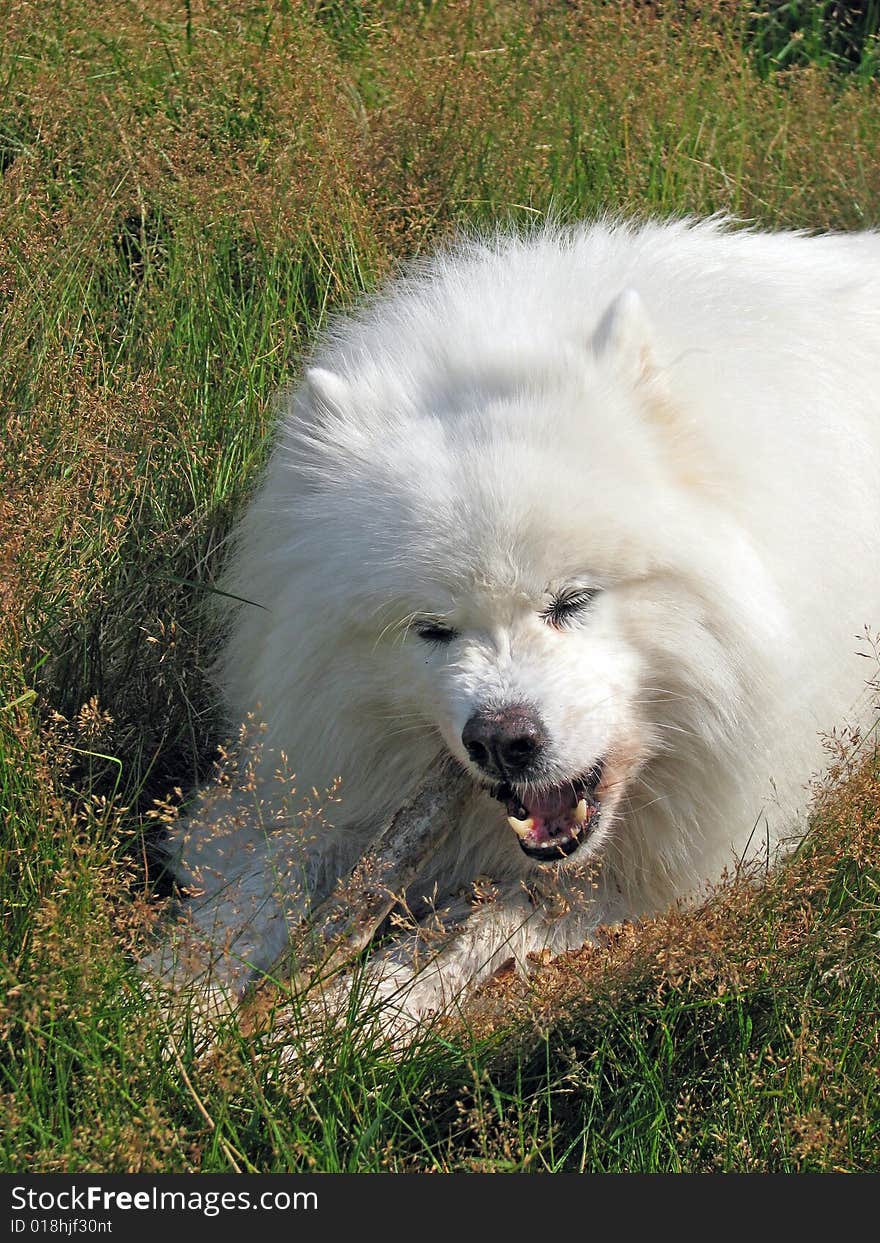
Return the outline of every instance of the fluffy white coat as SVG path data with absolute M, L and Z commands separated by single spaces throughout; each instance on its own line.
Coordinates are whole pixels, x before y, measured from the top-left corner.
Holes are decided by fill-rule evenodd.
M 231 605 L 219 677 L 233 723 L 254 712 L 265 727 L 249 793 L 205 795 L 177 840 L 178 872 L 200 892 L 188 905 L 193 928 L 217 950 L 214 977 L 236 996 L 276 958 L 304 907 L 304 890 L 346 871 L 444 748 L 472 771 L 475 791 L 452 838 L 409 895 L 415 910 L 430 902 L 467 922 L 445 946 L 415 965 L 411 946 L 397 945 L 374 960 L 376 987 L 409 1016 L 440 1008 L 508 958 L 579 945 L 602 923 L 660 910 L 803 827 L 809 777 L 822 765 L 821 733 L 867 713 L 859 636 L 880 621 L 880 238 L 874 234 L 823 236 L 750 233 L 712 222 L 589 225 L 460 244 L 423 263 L 332 326 L 284 411 L 269 468 L 238 529 L 222 589 L 250 603 Z M 546 733 L 540 776 L 521 793 L 574 781 L 602 759 L 596 823 L 579 848 L 556 865 L 524 855 L 488 779 L 461 742 L 473 713 L 511 703 L 532 705 Z M 295 820 L 273 820 L 279 752 L 287 753 L 301 793 L 343 782 L 313 841 Z M 586 603 L 554 624 L 552 602 L 573 591 Z M 472 906 L 469 886 L 491 877 L 497 898 Z

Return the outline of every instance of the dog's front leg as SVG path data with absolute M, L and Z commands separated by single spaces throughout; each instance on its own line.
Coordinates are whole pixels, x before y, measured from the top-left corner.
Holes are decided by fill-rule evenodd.
M 219 788 L 201 792 L 191 815 L 173 831 L 168 847 L 169 867 L 188 894 L 173 925 L 165 929 L 163 941 L 138 964 L 143 976 L 166 992 L 188 997 L 201 1011 L 217 1014 L 228 1013 L 283 952 L 292 932 L 308 914 L 312 902 L 324 894 L 351 865 L 362 847 L 362 834 L 324 827 L 310 834 L 308 826 L 282 815 L 278 807 L 251 791 L 231 791 Z
M 511 961 L 517 970 L 527 974 L 546 953 L 558 954 L 581 946 L 594 938 L 598 926 L 619 921 L 626 914 L 590 883 L 584 893 L 570 894 L 561 909 L 523 886 L 510 887 L 490 901 L 474 906 L 463 901 L 446 909 L 436 927 L 407 934 L 373 956 L 363 974 L 338 981 L 332 986 L 333 1001 L 345 1005 L 354 981 L 359 993 L 359 1008 L 376 1018 L 379 1029 L 396 1042 L 405 1039 L 418 1023 L 433 1015 L 461 1011 L 475 987 Z

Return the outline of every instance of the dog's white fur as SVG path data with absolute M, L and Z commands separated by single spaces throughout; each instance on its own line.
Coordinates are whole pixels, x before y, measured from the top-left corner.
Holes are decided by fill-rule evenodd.
M 714 221 L 630 225 L 607 223 L 460 244 L 417 268 L 333 327 L 289 402 L 265 478 L 239 526 L 223 590 L 252 603 L 234 605 L 219 673 L 232 721 L 254 711 L 265 726 L 254 794 L 232 796 L 232 827 L 206 794 L 178 841 L 179 873 L 202 891 L 189 905 L 193 927 L 226 952 L 214 973 L 235 994 L 276 957 L 303 908 L 303 888 L 342 873 L 419 782 L 437 751 L 447 749 L 474 773 L 475 791 L 452 838 L 411 892 L 461 916 L 470 908 L 462 893 L 477 877 L 492 877 L 498 898 L 475 907 L 464 929 L 419 972 L 401 946 L 374 961 L 376 985 L 412 1016 L 447 1005 L 460 989 L 510 958 L 581 944 L 600 923 L 658 911 L 802 827 L 809 777 L 822 763 L 820 733 L 865 712 L 858 636 L 880 619 L 880 238 L 874 234 L 811 237 L 738 231 Z M 475 709 L 513 702 L 534 704 L 546 725 L 548 782 L 571 780 L 605 757 L 599 827 L 558 867 L 527 859 L 462 743 L 462 728 Z M 343 779 L 332 829 L 303 845 L 300 833 L 259 823 L 252 800 L 272 801 L 272 772 L 285 751 L 303 792 Z M 598 590 L 591 604 L 559 629 L 540 616 L 554 590 L 572 584 Z M 457 632 L 447 644 L 427 644 L 414 625 L 424 615 L 442 619 Z

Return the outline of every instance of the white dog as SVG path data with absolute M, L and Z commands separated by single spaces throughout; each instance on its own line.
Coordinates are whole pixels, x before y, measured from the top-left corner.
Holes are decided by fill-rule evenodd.
M 866 714 L 858 636 L 880 621 L 880 236 L 813 236 L 734 231 L 720 223 L 598 224 L 458 245 L 417 268 L 330 329 L 285 412 L 267 474 L 239 526 L 223 589 L 235 598 L 219 674 L 232 722 L 253 711 L 266 726 L 246 794 L 204 798 L 177 838 L 178 874 L 199 891 L 189 904 L 190 927 L 217 950 L 213 979 L 235 996 L 282 951 L 310 887 L 343 875 L 444 749 L 469 769 L 474 790 L 455 831 L 409 894 L 410 906 L 470 917 L 421 969 L 402 944 L 372 960 L 377 989 L 411 1017 L 439 1008 L 506 960 L 581 945 L 601 923 L 642 916 L 695 893 L 758 849 L 771 852 L 803 822 L 808 780 L 822 762 L 820 733 Z M 272 820 L 273 777 L 284 751 L 302 792 L 342 784 L 327 813 L 334 825 L 313 840 Z M 495 900 L 473 901 L 472 883 L 490 877 Z

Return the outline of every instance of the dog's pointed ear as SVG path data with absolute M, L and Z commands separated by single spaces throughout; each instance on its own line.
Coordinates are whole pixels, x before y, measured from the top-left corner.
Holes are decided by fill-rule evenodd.
M 690 487 L 712 486 L 713 476 L 705 446 L 700 439 L 693 421 L 675 400 L 666 367 L 657 361 L 654 332 L 642 300 L 634 290 L 626 289 L 613 300 L 601 318 L 591 340 L 592 351 L 597 364 L 613 373 L 636 394 L 642 416 L 662 433 L 664 442 L 675 446 L 671 462 L 678 479 Z
M 305 372 L 304 378 L 311 395 L 318 405 L 335 412 L 343 412 L 349 406 L 349 386 L 346 380 L 336 373 L 320 367 L 310 367 Z
M 656 383 L 659 373 L 654 354 L 654 337 L 650 321 L 639 294 L 634 289 L 624 289 L 610 304 L 601 317 L 591 340 L 593 354 L 598 362 L 615 370 L 620 377 L 635 387 Z

